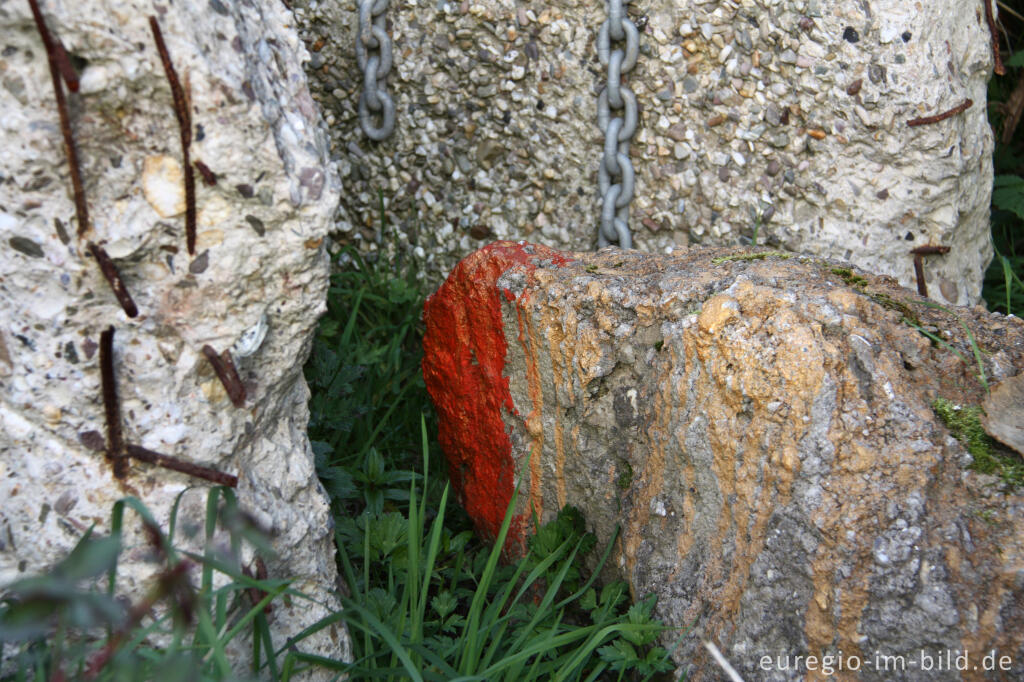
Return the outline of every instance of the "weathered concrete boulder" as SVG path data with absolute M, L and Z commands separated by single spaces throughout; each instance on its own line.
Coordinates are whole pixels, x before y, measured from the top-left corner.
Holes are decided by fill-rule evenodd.
M 69 94 L 69 124 L 80 163 L 90 222 L 79 225 L 46 51 L 26 1 L 0 3 L 0 148 L 0 500 L 0 586 L 43 569 L 67 553 L 86 528 L 107 529 L 113 502 L 127 494 L 137 495 L 164 525 L 176 496 L 186 488 L 177 526 L 203 525 L 207 481 L 134 461 L 122 479 L 102 451 L 108 446 L 98 347 L 103 330 L 114 327 L 112 368 L 120 396 L 123 442 L 236 476 L 239 503 L 270 531 L 277 558 L 264 557 L 270 578 L 289 577 L 316 602 L 277 603 L 271 622 L 278 643 L 338 607 L 331 517 L 306 434 L 308 389 L 301 373 L 317 318 L 324 311 L 329 265 L 323 244 L 341 188 L 300 63 L 305 51 L 280 0 L 233 3 L 150 3 L 108 0 L 78 3 L 41 2 L 44 20 L 79 70 L 79 92 Z M 210 187 L 196 173 L 196 241 L 193 255 L 188 252 L 181 138 L 171 87 L 155 45 L 149 15 L 156 16 L 191 117 L 191 156 L 218 176 Z M 232 347 L 244 395 L 233 405 L 202 349 L 225 353 Z M 138 311 L 129 319 L 101 273 L 89 243 L 105 249 Z M 118 578 L 129 596 L 139 595 L 154 567 L 136 552 L 123 557 Z M 349 656 L 348 634 L 334 627 L 298 646 L 332 657 Z
M 609 571 L 628 580 L 636 596 L 658 593 L 657 614 L 675 627 L 695 626 L 674 658 L 696 680 L 718 679 L 719 672 L 699 643 L 710 638 L 748 680 L 818 679 L 825 659 L 847 679 L 1020 679 L 1024 673 L 1024 495 L 1001 489 L 996 478 L 967 469 L 971 458 L 930 407 L 936 397 L 975 406 L 984 395 L 977 367 L 921 334 L 915 326 L 935 334 L 969 361 L 975 357 L 966 329 L 974 336 L 986 380 L 994 385 L 1024 371 L 1024 322 L 972 308 L 937 309 L 886 277 L 873 276 L 834 261 L 737 249 L 699 248 L 663 257 L 608 249 L 595 254 L 563 253 L 524 243 L 501 242 L 466 257 L 426 305 L 425 378 L 441 420 L 440 437 L 460 499 L 483 533 L 494 535 L 516 483 L 522 484 L 514 536 L 506 550 L 517 551 L 534 509 L 545 522 L 567 503 L 577 506 L 603 541 L 621 526 Z M 922 671 L 921 665 L 965 652 L 976 671 Z M 884 656 L 904 657 L 905 671 L 878 671 Z M 994 651 L 1003 668 L 983 673 L 983 657 Z M 806 656 L 818 657 L 811 674 Z
M 865 3 L 855 0 L 694 0 L 638 0 L 627 5 L 627 15 L 640 30 L 638 64 L 622 79 L 636 93 L 640 115 L 630 152 L 638 186 L 631 217 L 635 248 L 653 253 L 689 243 L 729 245 L 756 235 L 759 243 L 848 260 L 911 286 L 914 274 L 909 249 L 929 242 L 953 248 L 928 266 L 935 300 L 974 304 L 980 297 L 982 273 L 991 256 L 988 221 L 992 142 L 984 102 L 993 59 L 982 0 L 936 0 L 919 6 L 896 0 Z M 381 193 L 400 245 L 423 250 L 431 277 L 443 278 L 458 259 L 492 239 L 525 239 L 572 251 L 594 249 L 599 212 L 598 170 L 603 138 L 597 126 L 597 99 L 608 75 L 597 59 L 595 39 L 607 12 L 607 2 L 564 0 L 535 7 L 510 0 L 391 2 L 387 17 L 396 51 L 386 90 L 394 98 L 397 122 L 394 135 L 380 144 L 366 139 L 358 129 L 357 105 L 363 84 L 355 58 L 356 2 L 294 0 L 295 16 L 312 55 L 308 66 L 314 94 L 324 107 L 347 187 L 338 226 L 344 237 L 376 247 Z M 906 122 L 952 110 L 970 99 L 970 108 L 943 121 L 909 128 Z

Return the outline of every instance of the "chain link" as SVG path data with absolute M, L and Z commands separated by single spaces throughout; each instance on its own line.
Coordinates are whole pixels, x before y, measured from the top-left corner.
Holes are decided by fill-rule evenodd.
M 636 130 L 638 121 L 638 110 L 636 96 L 628 87 L 622 84 L 622 75 L 632 70 L 636 64 L 639 50 L 639 32 L 635 24 L 626 16 L 625 5 L 629 0 L 607 0 L 607 18 L 600 27 L 597 38 L 597 50 L 601 65 L 607 67 L 607 83 L 598 96 L 597 111 L 598 126 L 605 136 L 604 149 L 599 170 L 599 188 L 602 200 L 600 226 L 598 232 L 598 246 L 604 247 L 615 241 L 623 249 L 631 248 L 631 236 L 629 228 L 629 204 L 635 193 L 635 172 L 629 157 L 629 142 Z M 625 44 L 612 50 L 612 41 Z M 612 109 L 623 114 L 612 118 Z
M 385 13 L 390 0 L 358 0 L 358 21 L 355 45 L 358 65 L 363 72 L 363 89 L 358 106 L 358 115 L 361 128 L 370 140 L 381 141 L 393 132 L 395 122 L 394 102 L 386 90 L 386 80 L 393 63 L 393 44 L 387 33 Z

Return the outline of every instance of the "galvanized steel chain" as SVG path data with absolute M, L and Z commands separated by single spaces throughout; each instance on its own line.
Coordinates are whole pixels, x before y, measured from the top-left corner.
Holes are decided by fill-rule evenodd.
M 626 16 L 625 5 L 629 0 L 607 0 L 607 18 L 600 27 L 597 39 L 598 56 L 602 65 L 607 67 L 607 84 L 599 94 L 597 108 L 598 126 L 605 136 L 604 149 L 599 170 L 599 186 L 602 204 L 598 241 L 599 248 L 616 241 L 621 248 L 631 248 L 631 236 L 629 228 L 629 204 L 634 195 L 635 181 L 634 169 L 629 158 L 629 143 L 638 125 L 638 112 L 636 96 L 631 89 L 621 83 L 621 75 L 633 69 L 637 60 L 639 48 L 639 32 L 635 24 Z M 612 119 L 612 109 L 623 114 Z M 625 44 L 612 49 L 612 41 Z
M 358 115 L 361 128 L 368 137 L 376 141 L 383 140 L 392 133 L 395 123 L 395 113 L 394 102 L 386 90 L 386 79 L 392 65 L 392 42 L 387 33 L 385 13 L 390 0 L 358 0 L 358 24 L 355 44 L 358 66 L 363 72 L 363 87 L 358 106 Z

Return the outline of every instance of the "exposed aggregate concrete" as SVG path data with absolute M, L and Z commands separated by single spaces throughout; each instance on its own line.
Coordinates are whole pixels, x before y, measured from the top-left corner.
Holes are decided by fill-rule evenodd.
M 927 276 L 934 298 L 960 304 L 978 302 L 983 271 L 991 256 L 988 234 L 992 139 L 985 112 L 986 86 L 992 64 L 988 34 L 978 0 L 945 0 L 927 3 L 797 0 L 639 0 L 626 7 L 641 33 L 639 62 L 625 79 L 640 103 L 640 123 L 630 151 L 638 180 L 631 218 L 635 248 L 653 253 L 690 243 L 721 245 L 751 242 L 848 260 L 911 286 L 914 275 L 909 249 L 922 244 L 948 244 L 950 254 L 928 259 Z M 392 1 L 388 14 L 396 61 L 387 88 L 395 99 L 398 121 L 394 136 L 380 144 L 368 141 L 357 128 L 356 105 L 363 82 L 354 61 L 355 2 L 303 0 L 293 3 L 298 29 L 312 52 L 307 67 L 333 136 L 333 149 L 346 187 L 337 223 L 337 240 L 358 243 L 363 250 L 408 250 L 424 260 L 427 277 L 436 284 L 463 255 L 493 239 L 526 239 L 564 249 L 591 250 L 596 242 L 598 161 L 602 138 L 596 124 L 596 96 L 606 80 L 593 41 L 605 14 L 604 3 L 570 0 L 548 5 L 501 0 Z M 974 104 L 964 112 L 940 123 L 911 128 L 906 121 L 951 109 L 969 98 Z M 380 198 L 390 227 L 380 236 Z

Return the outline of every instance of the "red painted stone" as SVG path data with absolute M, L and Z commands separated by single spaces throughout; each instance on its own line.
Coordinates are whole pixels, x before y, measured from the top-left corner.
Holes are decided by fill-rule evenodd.
M 540 245 L 504 241 L 491 244 L 469 255 L 456 266 L 445 282 L 426 302 L 424 308 L 425 325 L 423 371 L 427 389 L 438 412 L 440 444 L 445 453 L 454 490 L 482 536 L 492 540 L 498 533 L 515 486 L 515 472 L 509 437 L 501 412 L 514 410 L 504 366 L 507 345 L 502 325 L 501 296 L 514 301 L 513 292 L 498 290 L 497 279 L 514 266 L 524 266 L 529 276 L 543 260 L 545 266 L 565 264 L 570 261 L 564 254 Z M 526 519 L 518 516 L 513 522 L 505 546 L 506 553 L 516 553 L 524 546 Z

